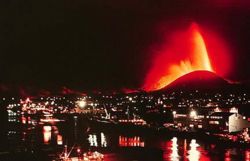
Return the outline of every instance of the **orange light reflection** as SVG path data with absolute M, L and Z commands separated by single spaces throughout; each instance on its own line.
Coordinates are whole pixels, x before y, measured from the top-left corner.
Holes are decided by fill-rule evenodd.
M 50 142 L 51 138 L 51 130 L 52 130 L 51 126 L 44 126 L 43 128 L 43 132 L 44 144 L 48 144 Z
M 144 141 L 141 140 L 141 137 L 138 136 L 132 137 L 119 136 L 119 146 L 122 147 L 144 147 L 145 145 Z

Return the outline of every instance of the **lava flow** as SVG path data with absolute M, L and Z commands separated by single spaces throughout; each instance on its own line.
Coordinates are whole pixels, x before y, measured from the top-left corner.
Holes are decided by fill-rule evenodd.
M 165 87 L 178 78 L 184 75 L 194 71 L 200 70 L 204 70 L 212 72 L 216 72 L 212 66 L 211 60 L 209 57 L 208 51 L 205 42 L 197 25 L 193 23 L 187 31 L 175 33 L 168 43 L 168 45 L 163 45 L 162 50 L 158 51 L 158 53 L 153 62 L 152 66 L 147 75 L 144 83 L 143 88 L 146 91 L 152 91 L 161 89 Z

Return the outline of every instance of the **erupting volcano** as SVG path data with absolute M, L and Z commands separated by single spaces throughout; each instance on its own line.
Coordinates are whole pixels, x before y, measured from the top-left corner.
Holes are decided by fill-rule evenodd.
M 194 71 L 203 70 L 212 72 L 216 73 L 212 65 L 205 42 L 197 24 L 193 23 L 187 31 L 175 33 L 170 39 L 172 41 L 168 41 L 167 45 L 163 45 L 161 50 L 159 50 L 156 56 L 153 60 L 153 64 L 146 77 L 143 87 L 144 91 L 152 91 L 161 89 L 165 87 L 175 80 L 182 76 Z

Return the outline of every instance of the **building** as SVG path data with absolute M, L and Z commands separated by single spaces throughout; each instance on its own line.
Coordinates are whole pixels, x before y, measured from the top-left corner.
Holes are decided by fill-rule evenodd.
M 195 131 L 200 130 L 218 133 L 226 133 L 237 132 L 241 131 L 246 128 L 250 127 L 250 123 L 247 119 L 247 118 L 239 114 L 235 111 L 222 112 L 220 111 L 215 112 L 215 111 L 211 112 L 210 110 L 203 110 L 183 108 L 182 109 L 174 110 L 173 113 L 173 120 L 174 126 L 180 130 Z
M 183 108 L 181 109 L 180 109 L 173 111 L 173 122 L 175 127 L 182 130 L 187 130 L 191 131 L 199 129 L 203 129 L 206 124 L 206 116 L 208 115 L 208 111 L 206 110 L 201 110 L 193 109 Z
M 229 129 L 228 127 L 229 132 L 236 132 L 244 130 L 245 128 L 249 128 L 250 126 L 250 122 L 243 116 L 239 114 L 233 114 L 229 116 L 228 125 L 229 123 Z
M 250 127 L 250 123 L 241 115 L 237 113 L 223 112 L 217 112 L 210 115 L 207 120 L 208 124 L 207 125 L 208 130 L 214 132 L 226 133 L 239 132 L 246 128 Z

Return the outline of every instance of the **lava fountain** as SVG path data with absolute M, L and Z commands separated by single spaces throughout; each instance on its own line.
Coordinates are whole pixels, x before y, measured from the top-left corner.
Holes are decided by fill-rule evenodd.
M 215 72 L 211 64 L 211 63 L 206 45 L 202 35 L 197 24 L 193 23 L 188 29 L 187 31 L 175 33 L 167 44 L 162 46 L 160 51 L 155 51 L 157 55 L 154 60 L 153 58 L 153 63 L 151 68 L 146 76 L 143 87 L 144 91 L 151 91 L 158 90 L 165 87 L 178 78 L 184 75 L 197 70 L 204 70 L 212 72 Z

